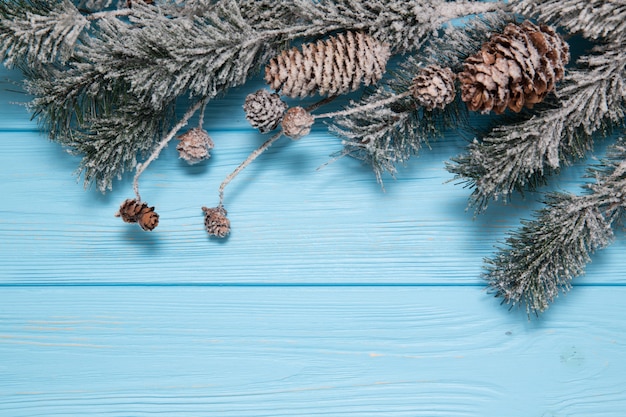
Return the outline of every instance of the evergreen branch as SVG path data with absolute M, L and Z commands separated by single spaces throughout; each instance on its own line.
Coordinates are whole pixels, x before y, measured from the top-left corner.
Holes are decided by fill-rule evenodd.
M 556 24 L 565 28 L 571 33 L 581 33 L 584 37 L 594 40 L 603 39 L 613 41 L 624 38 L 626 34 L 626 1 L 621 0 L 521 0 L 513 3 L 513 9 L 518 13 L 539 19 L 544 22 Z
M 515 123 L 505 123 L 496 128 L 480 141 L 475 141 L 469 145 L 467 153 L 454 157 L 446 169 L 474 189 L 469 204 L 479 213 L 485 210 L 490 200 L 505 199 L 515 190 L 522 190 L 542 182 L 545 175 L 559 168 L 562 162 L 567 163 L 570 159 L 583 157 L 593 146 L 593 134 L 600 131 L 605 135 L 613 124 L 623 124 L 626 110 L 626 53 L 620 43 L 612 43 L 595 48 L 595 54 L 583 57 L 579 62 L 583 68 L 568 73 L 559 94 L 561 98 L 556 107 L 540 106 L 536 113 Z
M 11 67 L 20 65 L 35 66 L 55 62 L 65 62 L 72 54 L 75 46 L 84 30 L 89 27 L 89 22 L 69 0 L 0 0 L 0 61 L 4 61 L 6 66 Z
M 76 173 L 84 175 L 84 183 L 86 187 L 94 181 L 101 192 L 112 189 L 112 182 L 115 178 L 120 179 L 124 172 L 135 169 L 137 165 L 137 158 L 153 151 L 156 142 L 163 137 L 173 115 L 174 108 L 173 104 L 158 111 L 142 103 L 129 101 L 123 105 L 116 108 L 106 117 L 99 117 L 95 119 L 85 120 L 89 130 L 78 130 L 73 132 L 70 137 L 64 139 L 63 144 L 68 147 L 71 153 L 84 156 Z
M 108 78 L 120 78 L 129 84 L 133 93 L 156 108 L 185 94 L 214 97 L 229 87 L 243 84 L 273 50 L 267 42 L 267 38 L 259 34 L 242 19 L 235 1 L 222 1 L 201 16 L 168 15 L 158 8 L 138 4 L 129 20 L 130 24 L 118 19 L 103 19 L 98 26 L 98 38 L 89 43 L 90 51 L 84 51 L 93 61 L 96 68 L 107 73 Z
M 443 29 L 441 36 L 431 38 L 421 51 L 415 55 L 426 64 L 436 64 L 445 67 L 449 67 L 455 74 L 462 70 L 463 64 L 468 57 L 479 51 L 484 42 L 494 33 L 501 33 L 507 24 L 516 22 L 515 16 L 503 9 L 473 17 L 461 26 L 455 25 L 446 25 Z
M 572 279 L 583 273 L 592 253 L 609 245 L 613 239 L 612 224 L 623 216 L 626 209 L 626 142 L 622 137 L 609 151 L 607 158 L 597 167 L 590 170 L 590 174 L 597 180 L 587 186 L 589 193 L 581 195 L 554 193 L 548 196 L 545 207 L 537 212 L 535 220 L 523 222 L 523 226 L 507 238 L 505 248 L 501 248 L 494 257 L 486 261 L 486 271 L 484 275 L 490 290 L 503 299 L 503 303 L 524 306 L 528 314 L 538 314 L 546 310 L 559 293 L 570 290 Z
M 379 183 L 382 183 L 382 177 L 385 172 L 395 176 L 398 165 L 403 165 L 425 145 L 431 140 L 440 137 L 445 129 L 465 125 L 466 114 L 465 108 L 458 98 L 444 109 L 424 110 L 418 106 L 413 98 L 404 92 L 397 94 L 380 87 L 378 90 L 361 101 L 342 111 L 329 128 L 334 133 L 343 139 L 344 148 L 341 152 L 341 156 L 349 156 L 362 160 L 372 167 Z M 380 103 L 391 103 L 380 107 Z
M 433 0 L 418 2 L 411 0 L 374 0 L 368 1 L 348 0 L 322 1 L 315 3 L 301 0 L 298 2 L 305 6 L 313 24 L 319 21 L 323 25 L 331 25 L 345 27 L 352 30 L 363 30 L 375 38 L 390 45 L 392 53 L 403 53 L 417 50 L 422 47 L 435 31 L 439 30 L 443 24 L 453 19 L 486 13 L 502 9 L 505 5 L 501 2 L 486 2 L 467 0 L 451 2 L 443 0 Z
M 120 20 L 103 20 L 99 27 L 99 39 L 91 43 L 96 68 L 106 68 L 110 77 L 121 77 L 130 84 L 134 94 L 158 106 L 189 91 L 193 95 L 214 97 L 228 88 L 243 84 L 264 63 L 292 40 L 313 36 L 319 37 L 337 30 L 366 30 L 382 41 L 389 42 L 396 52 L 421 45 L 427 37 L 444 22 L 452 18 L 502 7 L 493 3 L 460 2 L 453 5 L 443 1 L 432 1 L 423 6 L 410 6 L 407 0 L 368 2 L 347 1 L 318 3 L 302 0 L 291 3 L 280 3 L 271 7 L 264 3 L 252 5 L 247 1 L 226 0 L 210 5 L 199 15 L 170 15 L 154 7 L 138 6 L 130 18 L 131 26 Z M 262 14 L 269 19 L 261 22 L 258 15 L 251 16 L 259 7 L 268 9 Z
M 111 80 L 107 78 L 106 74 L 98 71 L 89 63 L 75 61 L 67 66 L 60 67 L 52 65 L 35 69 L 27 67 L 22 68 L 26 80 L 24 84 L 26 91 L 35 97 L 27 105 L 33 116 L 38 118 L 40 124 L 53 140 L 63 144 L 72 137 L 75 130 L 85 129 L 88 124 L 87 120 L 94 120 L 107 114 L 111 114 L 116 106 L 123 106 L 128 100 L 137 101 L 128 94 L 128 85 L 118 80 Z

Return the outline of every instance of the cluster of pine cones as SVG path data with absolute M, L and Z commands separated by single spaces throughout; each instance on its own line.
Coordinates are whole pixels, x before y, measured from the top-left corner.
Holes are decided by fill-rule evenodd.
M 499 115 L 507 110 L 518 112 L 524 107 L 531 108 L 555 88 L 556 83 L 564 77 L 565 68 L 570 58 L 568 44 L 550 27 L 526 21 L 520 24 L 509 23 L 501 33 L 495 33 L 484 43 L 479 51 L 465 60 L 462 71 L 456 74 L 450 69 L 434 65 L 425 66 L 415 76 L 406 94 L 415 100 L 416 105 L 428 111 L 443 109 L 457 97 L 456 83 L 460 84 L 461 98 L 470 110 L 486 113 L 492 111 Z M 295 48 L 283 52 L 271 60 L 265 69 L 265 80 L 275 92 L 262 89 L 247 96 L 243 107 L 248 121 L 264 134 L 281 126 L 283 134 L 295 140 L 309 133 L 315 120 L 307 109 L 298 106 L 291 108 L 281 99 L 281 94 L 292 98 L 316 95 L 332 97 L 357 90 L 362 85 L 376 84 L 385 73 L 385 67 L 390 54 L 389 46 L 362 32 L 347 32 L 315 43 L 304 44 L 300 50 Z M 181 158 L 192 164 L 209 158 L 213 142 L 204 130 L 196 128 L 179 137 L 181 141 L 178 146 Z M 153 230 L 158 224 L 158 214 L 144 203 L 129 199 L 122 204 L 117 215 L 127 222 L 138 223 L 143 230 Z M 213 208 L 202 207 L 205 217 L 205 227 L 210 236 L 225 237 L 230 231 L 230 223 L 226 216 L 226 210 L 221 206 Z
M 569 46 L 551 27 L 526 21 L 518 25 L 511 23 L 500 33 L 493 34 L 476 54 L 466 59 L 461 72 L 456 75 L 451 69 L 433 65 L 425 66 L 414 78 L 408 92 L 418 105 L 428 111 L 444 108 L 456 98 L 456 83 L 460 84 L 461 98 L 471 111 L 502 113 L 508 109 L 518 113 L 523 107 L 532 108 L 534 104 L 541 102 L 547 94 L 555 89 L 555 83 L 563 78 L 566 65 L 569 61 Z M 316 94 L 325 95 L 341 94 L 356 90 L 361 84 L 368 85 L 378 82 L 382 77 L 389 54 L 389 47 L 360 32 L 348 32 L 326 40 L 303 45 L 301 50 L 294 48 L 283 52 L 269 62 L 265 69 L 265 80 L 275 92 L 260 90 L 248 96 L 244 108 L 246 115 L 252 126 L 264 133 L 274 129 L 280 125 L 289 108 L 281 99 L 280 94 L 290 97 L 303 97 Z M 310 130 L 310 124 L 291 135 L 290 126 L 283 123 L 283 129 L 288 136 L 297 137 Z

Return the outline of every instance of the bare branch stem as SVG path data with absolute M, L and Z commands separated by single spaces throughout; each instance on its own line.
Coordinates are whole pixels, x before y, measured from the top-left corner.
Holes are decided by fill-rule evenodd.
M 141 201 L 138 182 L 140 176 L 150 164 L 156 159 L 157 159 L 160 153 L 167 145 L 180 129 L 187 125 L 190 118 L 202 107 L 206 104 L 209 99 L 210 98 L 206 97 L 196 103 L 185 113 L 181 119 L 168 133 L 161 141 L 146 161 L 137 165 L 136 171 L 133 182 L 133 187 L 137 200 Z
M 327 118 L 332 118 L 337 117 L 346 116 L 367 111 L 381 107 L 406 97 L 410 95 L 409 90 L 400 94 L 391 96 L 391 97 L 355 107 L 348 108 L 344 110 L 326 113 L 315 115 L 313 115 L 314 119 Z
M 259 156 L 266 150 L 276 141 L 282 136 L 283 133 L 282 130 L 277 133 L 264 142 L 260 147 L 255 150 L 248 156 L 246 160 L 241 163 L 236 169 L 223 180 L 219 187 L 219 206 L 223 206 L 224 194 L 224 190 L 227 185 L 244 169 Z

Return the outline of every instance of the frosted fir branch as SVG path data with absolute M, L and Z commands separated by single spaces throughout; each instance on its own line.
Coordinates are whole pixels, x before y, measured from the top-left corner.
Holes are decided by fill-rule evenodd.
M 626 1 L 621 0 L 521 0 L 513 3 L 513 10 L 529 17 L 534 17 L 544 22 L 558 25 L 565 28 L 571 33 L 581 33 L 584 37 L 594 40 L 603 39 L 611 41 L 626 38 Z
M 24 85 L 26 91 L 35 97 L 26 105 L 30 112 L 37 118 L 40 125 L 48 134 L 51 140 L 64 144 L 71 142 L 76 131 L 88 129 L 89 121 L 112 114 L 115 107 L 124 106 L 127 101 L 138 101 L 128 93 L 128 85 L 118 80 L 111 80 L 107 78 L 106 74 L 96 70 L 92 64 L 83 62 L 73 62 L 70 66 L 61 68 L 52 65 L 35 69 L 27 67 L 21 68 L 26 78 Z
M 312 23 L 316 24 L 341 26 L 354 30 L 363 30 L 375 38 L 390 45 L 392 53 L 401 53 L 418 50 L 445 23 L 457 18 L 472 16 L 499 10 L 505 7 L 505 2 L 486 2 L 467 0 L 456 1 L 452 2 L 444 0 L 425 0 L 421 1 L 407 0 L 383 0 L 363 1 L 349 0 L 310 2 L 299 0 L 299 4 L 306 5 L 306 12 L 310 14 Z
M 98 37 L 92 40 L 84 55 L 93 61 L 96 68 L 107 73 L 108 78 L 119 78 L 129 83 L 132 93 L 157 107 L 182 95 L 215 97 L 231 87 L 242 84 L 275 54 L 279 46 L 284 47 L 286 38 L 307 34 L 312 30 L 304 24 L 295 27 L 261 30 L 254 28 L 241 13 L 237 1 L 226 0 L 208 5 L 197 14 L 189 15 L 184 9 L 180 14 L 170 13 L 173 9 L 165 9 L 138 5 L 129 20 L 130 24 L 124 21 L 115 19 L 101 21 L 98 27 Z
M 381 185 L 384 172 L 395 176 L 398 167 L 403 165 L 431 140 L 441 137 L 447 128 L 465 126 L 467 114 L 464 107 L 458 98 L 444 109 L 435 109 L 427 111 L 419 107 L 413 98 L 404 91 L 396 94 L 392 90 L 380 88 L 359 102 L 354 102 L 344 110 L 338 112 L 328 129 L 341 138 L 344 148 L 341 152 L 341 156 L 350 156 L 361 160 L 372 167 L 378 181 Z
M 65 62 L 71 55 L 84 30 L 89 27 L 89 22 L 69 0 L 1 0 L 0 5 L 0 61 L 4 61 L 5 65 L 9 67 L 25 64 L 29 66 L 37 66 L 57 61 Z
M 596 181 L 586 186 L 588 193 L 581 195 L 555 193 L 548 196 L 545 207 L 537 212 L 534 220 L 524 222 L 519 230 L 510 234 L 505 247 L 501 248 L 495 256 L 487 260 L 484 276 L 488 283 L 489 290 L 508 304 L 525 308 L 528 315 L 537 315 L 546 310 L 559 294 L 570 290 L 572 279 L 584 273 L 586 265 L 591 261 L 591 254 L 609 245 L 614 238 L 612 224 L 622 219 L 626 209 L 626 143 L 623 138 L 610 148 L 606 159 L 589 171 Z
M 516 22 L 516 16 L 505 10 L 495 10 L 497 11 L 482 14 L 474 17 L 466 22 L 462 26 L 454 25 L 445 25 L 440 36 L 431 38 L 416 55 L 424 64 L 435 64 L 449 68 L 456 73 L 460 72 L 466 59 L 480 50 L 483 43 L 495 33 L 501 33 L 507 24 Z
M 225 0 L 211 4 L 198 14 L 193 15 L 165 13 L 156 7 L 137 7 L 130 18 L 131 26 L 120 20 L 103 21 L 99 26 L 100 40 L 95 40 L 90 46 L 95 52 L 91 54 L 97 67 L 108 69 L 108 77 L 119 77 L 129 82 L 134 93 L 157 106 L 182 94 L 214 97 L 228 88 L 242 84 L 291 40 L 323 36 L 334 31 L 361 30 L 372 33 L 384 42 L 388 42 L 396 52 L 421 45 L 442 23 L 452 18 L 502 7 L 495 3 L 427 1 L 417 7 L 414 2 L 402 1 L 357 2 L 353 1 L 325 2 L 298 1 L 269 6 L 263 2 Z M 260 21 L 255 9 L 267 17 L 267 21 Z
M 85 188 L 94 182 L 100 192 L 105 192 L 112 189 L 113 179 L 120 179 L 124 173 L 135 169 L 139 158 L 144 157 L 154 150 L 155 145 L 159 139 L 163 138 L 174 113 L 174 106 L 170 105 L 158 111 L 139 102 L 129 101 L 122 106 L 118 106 L 112 113 L 107 116 L 85 121 L 89 128 L 88 130 L 76 130 L 68 137 L 64 139 L 63 143 L 72 154 L 83 156 L 77 172 L 78 175 L 83 175 Z
M 564 79 L 564 85 L 558 90 L 559 100 L 554 107 L 540 106 L 541 110 L 517 122 L 501 124 L 480 140 L 470 144 L 466 153 L 452 159 L 446 168 L 459 180 L 474 189 L 469 204 L 478 214 L 486 209 L 490 201 L 500 199 L 506 200 L 513 191 L 531 188 L 546 181 L 544 176 L 559 169 L 562 163 L 568 163 L 571 159 L 583 157 L 593 146 L 593 135 L 599 131 L 604 134 L 610 131 L 611 126 L 623 124 L 626 110 L 626 53 L 620 43 L 612 43 L 595 48 L 595 54 L 582 57 L 579 62 L 581 68 L 569 72 Z

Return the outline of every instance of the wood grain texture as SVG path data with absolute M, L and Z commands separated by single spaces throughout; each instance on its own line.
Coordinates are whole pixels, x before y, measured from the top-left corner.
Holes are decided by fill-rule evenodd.
M 626 359 L 625 288 L 589 288 L 563 300 L 547 321 L 526 321 L 519 314 L 500 311 L 496 302 L 474 287 L 375 288 L 195 287 L 74 287 L 70 288 L 3 288 L 0 294 L 0 415 L 17 417 L 52 416 L 144 416 L 156 414 L 175 416 L 213 415 L 218 416 L 433 416 L 462 417 L 507 416 L 617 416 L 616 410 L 626 410 Z

